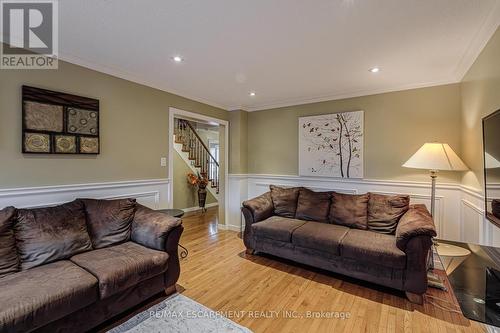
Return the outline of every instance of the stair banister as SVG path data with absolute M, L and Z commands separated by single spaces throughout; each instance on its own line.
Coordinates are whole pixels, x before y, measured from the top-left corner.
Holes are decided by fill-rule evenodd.
M 189 152 L 189 159 L 194 160 L 194 166 L 200 169 L 203 176 L 208 178 L 211 183 L 210 186 L 216 188 L 216 192 L 219 193 L 219 164 L 215 157 L 211 154 L 209 149 L 205 144 L 189 121 L 181 119 L 175 119 L 175 123 L 174 127 L 176 130 L 176 141 L 182 143 L 183 147 L 183 151 Z

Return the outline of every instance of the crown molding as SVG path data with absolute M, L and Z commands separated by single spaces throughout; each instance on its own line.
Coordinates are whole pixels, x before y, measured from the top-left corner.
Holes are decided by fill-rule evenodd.
M 227 111 L 230 107 L 204 98 L 179 91 L 170 87 L 166 87 L 165 83 L 161 83 L 148 79 L 143 78 L 124 70 L 100 64 L 101 63 L 87 61 L 79 57 L 63 52 L 59 52 L 58 59 L 68 63 L 76 65 L 102 73 L 138 84 L 142 85 L 172 94 L 217 108 Z
M 472 66 L 500 25 L 500 1 L 496 1 L 495 5 L 472 40 L 459 63 L 455 71 L 455 76 L 458 81 L 462 81 L 464 77 Z
M 389 88 L 371 89 L 361 90 L 354 92 L 335 93 L 309 98 L 289 99 L 252 106 L 242 107 L 232 107 L 228 109 L 233 111 L 239 109 L 249 112 L 261 111 L 285 107 L 287 107 L 330 101 L 367 96 L 386 93 L 402 91 L 436 86 L 459 83 L 461 81 L 454 78 L 451 79 L 406 85 L 394 86 Z

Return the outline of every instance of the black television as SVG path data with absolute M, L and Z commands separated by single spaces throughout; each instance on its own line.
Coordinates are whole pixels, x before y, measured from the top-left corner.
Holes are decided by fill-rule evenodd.
M 497 111 L 486 117 L 482 121 L 483 125 L 484 169 L 485 199 L 485 214 L 487 219 L 496 225 L 500 227 L 500 110 Z

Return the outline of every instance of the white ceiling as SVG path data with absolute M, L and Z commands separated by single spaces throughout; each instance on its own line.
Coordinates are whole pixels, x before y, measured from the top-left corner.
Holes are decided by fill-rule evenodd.
M 237 109 L 253 110 L 455 82 L 461 79 L 499 24 L 500 0 L 232 0 L 141 0 L 59 0 L 60 56 L 64 60 L 230 110 Z M 174 63 L 171 58 L 179 53 L 185 60 L 181 63 Z M 367 70 L 378 65 L 382 70 L 375 75 Z M 250 98 L 249 91 L 255 91 L 258 95 Z

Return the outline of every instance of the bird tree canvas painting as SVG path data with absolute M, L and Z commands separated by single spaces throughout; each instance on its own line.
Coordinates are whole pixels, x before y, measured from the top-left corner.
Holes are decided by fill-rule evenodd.
M 299 171 L 300 175 L 309 176 L 318 176 L 352 178 L 363 178 L 363 157 L 364 115 L 363 111 L 337 113 L 325 115 L 302 117 L 299 118 Z

